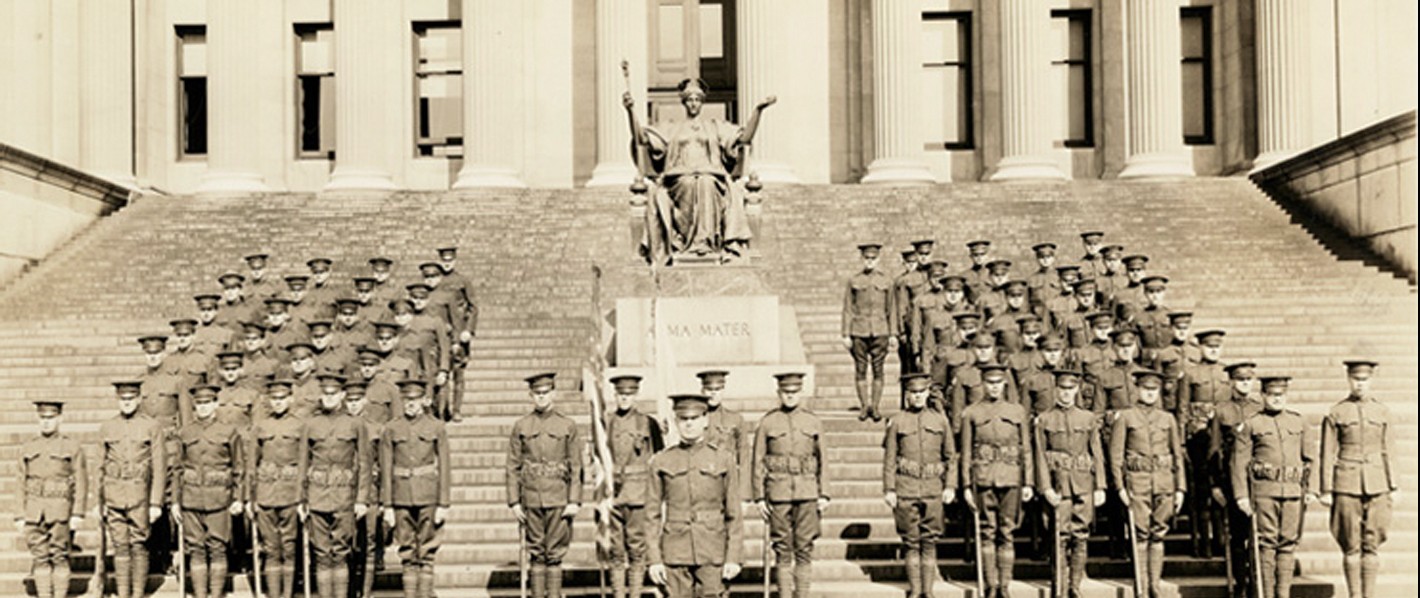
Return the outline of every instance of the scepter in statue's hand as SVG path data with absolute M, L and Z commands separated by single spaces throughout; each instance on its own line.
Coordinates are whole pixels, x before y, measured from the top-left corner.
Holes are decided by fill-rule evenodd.
M 631 89 L 628 60 L 623 59 L 620 64 L 624 82 L 623 105 L 627 112 L 631 130 L 633 159 L 637 170 L 637 175 L 630 187 L 633 193 L 639 195 L 646 193 L 648 188 L 645 181 L 643 153 L 643 147 L 645 143 L 645 136 L 637 121 L 634 109 L 635 101 L 631 93 Z

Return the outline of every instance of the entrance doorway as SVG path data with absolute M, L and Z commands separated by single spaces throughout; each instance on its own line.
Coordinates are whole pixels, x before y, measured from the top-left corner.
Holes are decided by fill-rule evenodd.
M 648 83 L 651 123 L 671 122 L 684 117 L 676 87 L 683 79 L 696 78 L 703 80 L 709 89 L 703 110 L 705 115 L 737 122 L 736 41 L 735 0 L 647 0 L 650 4 L 650 69 Z

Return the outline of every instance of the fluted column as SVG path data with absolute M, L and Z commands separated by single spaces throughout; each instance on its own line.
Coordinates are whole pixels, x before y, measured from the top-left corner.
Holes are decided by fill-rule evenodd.
M 391 85 L 388 76 L 397 66 L 397 57 L 388 49 L 400 43 L 399 5 L 385 0 L 333 0 L 336 104 L 335 108 L 336 134 L 335 166 L 324 190 L 331 191 L 364 190 L 394 190 L 396 186 L 391 175 L 394 165 L 386 148 L 401 145 L 401 129 L 397 126 L 399 121 L 389 116 L 398 112 L 397 86 Z
M 926 166 L 924 140 L 918 121 L 921 110 L 921 0 L 872 0 L 872 25 L 875 157 L 861 182 L 887 184 L 926 184 L 935 180 Z
M 1179 6 L 1177 0 L 1124 0 L 1128 121 L 1128 154 L 1121 178 L 1193 176 L 1192 160 L 1184 144 L 1182 128 L 1181 37 Z
M 197 190 L 201 193 L 235 193 L 265 191 L 267 187 L 260 172 L 261 154 L 260 140 L 261 120 L 272 115 L 261 110 L 261 87 L 258 82 L 260 61 L 253 59 L 250 44 L 263 24 L 263 13 L 242 0 L 207 0 L 206 48 L 207 52 L 208 146 L 207 169 Z
M 1049 117 L 1052 113 L 1046 101 L 1053 98 L 1042 86 L 1049 79 L 1050 59 L 1046 45 L 1050 20 L 1049 6 L 1042 0 L 1001 0 L 1002 86 L 1002 123 L 1003 155 L 991 180 L 996 181 L 1019 180 L 1064 179 L 1064 175 L 1052 155 L 1052 133 L 1058 129 Z
M 86 3 L 80 14 L 81 73 L 79 134 L 81 164 L 88 171 L 119 184 L 136 187 L 133 157 L 133 104 L 130 11 L 129 0 L 94 0 Z
M 635 110 L 641 123 L 646 124 L 648 49 L 648 8 L 646 0 L 596 0 L 596 64 L 597 140 L 598 162 L 587 186 L 628 186 L 633 180 L 637 172 L 631 156 L 631 138 L 622 96 L 626 92 L 620 64 L 624 60 L 629 62 L 631 92 L 635 101 Z
M 524 51 L 521 32 L 523 3 L 503 0 L 463 0 L 462 41 L 464 56 L 463 100 L 464 144 L 463 165 L 453 188 L 526 187 L 520 177 L 523 101 Z
M 794 83 L 795 57 L 785 42 L 789 37 L 784 30 L 785 24 L 793 21 L 794 2 L 790 0 L 743 0 L 736 6 L 738 54 L 738 121 L 746 125 L 756 105 L 770 95 L 778 96 L 779 104 L 769 110 L 756 132 L 748 165 L 750 172 L 755 172 L 763 182 L 799 183 L 799 178 L 790 164 L 794 132 L 791 120 L 800 90 Z
M 1312 125 L 1309 83 L 1308 8 L 1309 0 L 1256 0 L 1256 45 L 1259 155 L 1254 161 L 1254 170 L 1260 170 L 1278 162 L 1307 147 L 1310 141 L 1308 131 Z

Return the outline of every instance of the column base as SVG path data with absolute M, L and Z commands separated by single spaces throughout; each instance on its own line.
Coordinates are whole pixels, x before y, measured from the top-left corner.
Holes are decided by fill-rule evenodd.
M 232 194 L 265 192 L 270 190 L 264 183 L 261 175 L 255 173 L 239 172 L 209 172 L 203 175 L 196 192 L 200 194 Z
M 527 188 L 526 184 L 519 179 L 515 170 L 503 167 L 479 165 L 466 165 L 460 171 L 457 178 L 452 187 L 454 189 L 505 188 Z
M 1123 170 L 1119 173 L 1118 178 L 1122 179 L 1141 178 L 1168 178 L 1191 177 L 1195 176 L 1190 156 L 1175 154 L 1143 154 L 1129 157 Z
M 337 166 L 332 172 L 329 180 L 322 190 L 327 191 L 358 191 L 362 190 L 385 191 L 390 191 L 398 189 L 388 174 L 381 171 L 346 169 Z
M 1005 157 L 998 163 L 997 170 L 989 179 L 991 182 L 1068 180 L 1067 176 L 1061 171 L 1056 163 L 1038 157 L 1026 156 Z
M 771 162 L 755 162 L 752 158 L 748 165 L 748 172 L 757 174 L 761 183 L 789 184 L 800 184 L 802 181 L 788 164 Z
M 1294 156 L 1299 152 L 1295 150 L 1274 150 L 1264 152 L 1257 156 L 1253 161 L 1253 166 L 1248 174 L 1254 174 L 1286 160 Z
M 927 185 L 936 183 L 936 179 L 927 168 L 926 164 L 918 160 L 899 158 L 883 158 L 874 160 L 869 166 L 867 174 L 861 179 L 860 184 L 907 185 Z
M 633 164 L 629 162 L 602 162 L 595 167 L 592 177 L 584 186 L 591 187 L 629 187 L 637 175 L 637 171 Z

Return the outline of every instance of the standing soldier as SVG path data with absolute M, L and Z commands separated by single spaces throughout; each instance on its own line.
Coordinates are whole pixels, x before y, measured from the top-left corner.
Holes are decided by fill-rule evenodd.
M 365 426 L 370 448 L 365 467 L 369 471 L 367 496 L 369 501 L 365 517 L 356 523 L 356 535 L 353 541 L 354 556 L 350 567 L 352 583 L 359 589 L 353 595 L 363 598 L 371 598 L 376 573 L 382 565 L 386 534 L 381 532 L 382 517 L 379 499 L 382 477 L 378 468 L 385 424 L 388 420 L 388 412 L 380 415 L 368 409 L 368 383 L 362 380 L 348 381 L 345 387 L 345 407 L 348 413 L 359 420 Z
M 440 546 L 438 530 L 445 523 L 451 503 L 450 463 L 451 453 L 444 423 L 426 413 L 427 383 L 420 379 L 404 379 L 399 382 L 403 400 L 403 417 L 392 420 L 385 428 L 381 448 L 379 471 L 389 473 L 382 476 L 381 504 L 385 505 L 384 520 L 387 529 L 392 529 L 400 548 L 402 570 L 402 587 L 406 598 L 433 598 L 435 554 Z
M 1185 368 L 1183 379 L 1179 382 L 1178 412 L 1182 422 L 1191 478 L 1197 480 L 1206 480 L 1211 473 L 1210 464 L 1211 425 L 1218 406 L 1228 401 L 1231 393 L 1230 378 L 1221 362 L 1223 341 L 1225 334 L 1224 330 L 1210 329 L 1195 334 L 1199 347 L 1199 360 L 1197 364 Z M 1222 551 L 1225 500 L 1220 490 L 1216 493 L 1193 492 L 1189 497 L 1193 547 L 1195 556 L 1210 557 L 1217 551 Z
M 1102 254 L 1104 233 L 1100 231 L 1087 231 L 1081 233 L 1080 236 L 1085 253 L 1079 261 L 1082 276 L 1092 278 L 1099 276 L 1104 272 Z
M 240 340 L 241 345 L 236 349 L 244 353 L 242 372 L 251 379 L 263 383 L 274 375 L 280 366 L 278 350 L 269 346 L 264 325 L 258 322 L 243 322 Z
M 1182 371 L 1186 372 L 1201 362 L 1202 354 L 1199 344 L 1189 334 L 1194 313 L 1187 311 L 1174 311 L 1167 313 L 1169 328 L 1166 332 L 1168 337 L 1165 341 L 1165 345 L 1157 352 L 1153 365 L 1154 369 L 1162 369 L 1162 364 L 1170 360 L 1176 362 Z
M 724 594 L 723 581 L 736 578 L 742 566 L 743 536 L 737 463 L 733 454 L 708 443 L 705 435 L 708 424 L 706 398 L 698 395 L 680 395 L 672 397 L 680 443 L 654 456 L 649 463 L 651 473 L 646 491 L 646 506 L 650 509 L 647 544 L 651 577 L 655 583 L 666 586 L 670 597 L 677 598 L 696 596 L 717 597 Z
M 1231 473 L 1236 503 L 1241 511 L 1256 520 L 1254 541 L 1257 545 L 1263 598 L 1289 598 L 1295 566 L 1295 550 L 1302 530 L 1303 502 L 1310 503 L 1316 500 L 1315 434 L 1298 412 L 1286 408 L 1286 393 L 1290 377 L 1268 377 L 1262 379 L 1265 410 L 1240 424 L 1233 452 Z
M 462 421 L 461 409 L 465 385 L 465 370 L 469 362 L 471 342 L 476 333 L 479 311 L 474 299 L 474 286 L 470 279 L 461 272 L 456 272 L 457 247 L 448 246 L 438 249 L 443 275 L 443 279 L 439 287 L 451 295 L 454 301 L 451 305 L 453 347 L 450 380 L 450 409 L 454 423 Z
M 14 520 L 17 529 L 22 531 L 32 558 L 31 574 L 38 598 L 60 598 L 68 595 L 70 576 L 71 531 L 81 524 L 86 510 L 88 477 L 83 448 L 78 441 L 59 432 L 63 403 L 56 401 L 35 401 L 39 423 L 39 435 L 26 440 L 21 449 L 17 478 L 18 509 Z
M 176 460 L 180 471 L 173 516 L 181 521 L 188 560 L 188 575 L 196 598 L 224 598 L 228 570 L 227 553 L 233 517 L 243 511 L 242 439 L 237 427 L 216 417 L 218 388 L 212 386 L 199 386 L 191 390 L 194 407 L 194 419 L 179 430 L 179 448 Z
M 322 376 L 322 385 L 332 380 L 340 385 L 335 392 L 322 393 L 318 410 L 306 423 L 306 469 L 303 478 L 306 485 L 306 500 L 302 510 L 310 540 L 316 572 L 317 587 L 321 598 L 347 598 L 349 591 L 349 559 L 352 542 L 356 535 L 356 522 L 363 519 L 368 510 L 369 470 L 369 443 L 365 423 L 347 412 L 345 407 L 344 378 L 340 376 Z
M 1034 438 L 1037 484 L 1053 513 L 1051 524 L 1057 526 L 1056 535 L 1064 545 L 1056 547 L 1056 569 L 1068 570 L 1068 598 L 1078 598 L 1086 564 L 1089 534 L 1095 509 L 1103 505 L 1106 498 L 1105 460 L 1101 445 L 1100 421 L 1093 412 L 1080 408 L 1076 403 L 1082 384 L 1082 374 L 1076 371 L 1060 369 L 1054 371 L 1054 407 L 1040 414 L 1036 421 Z M 1063 594 L 1057 590 L 1055 596 Z
M 990 271 L 991 253 L 992 243 L 988 240 L 974 240 L 966 244 L 970 263 L 970 267 L 961 274 L 966 280 L 966 291 L 968 300 L 979 305 L 984 295 L 995 287 L 988 280 Z
M 780 598 L 806 598 L 810 596 L 813 545 L 819 536 L 821 511 L 829 504 L 828 485 L 829 476 L 823 424 L 817 416 L 802 405 L 803 373 L 794 372 L 776 374 L 780 407 L 764 415 L 757 428 L 753 449 L 751 491 L 753 500 L 770 528 L 770 538 L 775 556 L 777 584 Z
M 866 243 L 858 245 L 864 268 L 848 280 L 844 293 L 841 328 L 843 346 L 849 350 L 854 360 L 856 389 L 860 407 L 859 420 L 881 420 L 878 408 L 883 389 L 884 364 L 888 351 L 895 349 L 901 324 L 893 300 L 892 279 L 877 268 L 882 244 Z M 871 365 L 872 380 L 867 379 Z
M 1395 438 L 1390 427 L 1393 421 L 1389 408 L 1367 393 L 1378 362 L 1367 360 L 1344 361 L 1349 381 L 1349 395 L 1333 406 L 1322 423 L 1320 500 L 1331 507 L 1331 530 L 1343 553 L 1343 566 L 1350 598 L 1371 598 L 1378 595 L 1376 579 L 1380 564 L 1378 549 L 1385 540 L 1391 516 L 1392 502 L 1400 498 L 1398 480 L 1390 458 L 1396 455 Z
M 389 283 L 392 274 L 393 262 L 390 258 L 382 256 L 376 256 L 369 259 L 368 263 L 371 269 L 370 276 L 375 283 L 371 291 L 372 298 L 371 304 L 376 306 L 379 310 L 386 310 L 391 302 L 401 299 L 405 296 L 405 291 L 397 285 Z
M 919 347 L 912 344 L 906 324 L 910 319 L 915 308 L 916 297 L 929 289 L 929 282 L 926 270 L 934 244 L 934 240 L 919 240 L 912 243 L 914 254 L 913 269 L 898 276 L 894 281 L 895 306 L 898 312 L 898 320 L 902 325 L 899 330 L 899 352 L 900 368 L 907 373 L 917 371 L 921 357 L 918 351 Z
M 253 420 L 255 416 L 264 415 L 260 392 L 245 378 L 244 363 L 244 353 L 237 351 L 228 351 L 218 354 L 219 417 L 232 423 L 240 429 L 245 429 Z
M 1153 371 L 1139 371 L 1134 374 L 1139 393 L 1137 406 L 1121 412 L 1112 425 L 1109 445 L 1111 474 L 1121 502 L 1132 513 L 1135 572 L 1144 579 L 1136 579 L 1136 587 L 1143 586 L 1149 598 L 1158 598 L 1162 592 L 1160 585 L 1164 561 L 1164 541 L 1171 519 L 1181 506 L 1186 487 L 1184 458 L 1175 417 L 1157 406 L 1161 395 L 1162 375 Z
M 612 569 L 611 578 L 614 598 L 625 598 L 628 594 L 634 598 L 640 598 L 646 572 L 648 506 L 654 510 L 660 505 L 649 502 L 648 486 L 650 474 L 649 463 L 652 456 L 664 448 L 660 426 L 651 416 L 641 413 L 637 408 L 641 376 L 625 375 L 611 378 L 616 394 L 615 410 L 607 417 L 606 435 L 609 441 L 614 469 L 612 477 L 615 495 L 602 497 L 600 507 L 605 521 L 609 521 L 612 541 L 610 553 Z
M 1021 520 L 1021 505 L 1033 498 L 1034 466 L 1029 418 L 1024 407 L 1006 399 L 1007 375 L 1005 365 L 988 364 L 980 366 L 984 391 L 982 400 L 969 406 L 962 412 L 961 435 L 961 473 L 965 500 L 979 520 L 981 543 L 978 547 L 986 586 L 984 598 L 1002 598 L 1008 595 L 1013 576 L 1015 558 L 1014 533 Z
M 561 565 L 572 537 L 572 522 L 581 506 L 582 482 L 582 446 L 575 422 L 556 411 L 554 403 L 555 373 L 542 373 L 525 378 L 535 410 L 517 421 L 512 429 L 506 462 L 507 499 L 515 517 L 521 525 L 532 565 L 532 598 L 561 598 L 562 574 Z
M 244 288 L 246 278 L 238 273 L 229 271 L 219 275 L 217 281 L 222 288 L 220 308 L 215 320 L 218 325 L 228 328 L 236 334 L 241 333 L 241 323 L 258 318 L 265 314 L 261 296 L 250 299 Z
M 1026 280 L 1029 288 L 1029 303 L 1033 311 L 1039 314 L 1048 313 L 1048 303 L 1063 293 L 1063 287 L 1054 265 L 1058 248 L 1055 243 L 1038 243 L 1031 248 L 1037 261 L 1038 269 L 1029 275 Z
M 310 287 L 307 293 L 306 299 L 317 311 L 320 319 L 333 317 L 334 303 L 339 294 L 334 285 L 329 284 L 330 271 L 333 261 L 325 257 L 317 257 L 308 260 L 306 264 L 310 271 Z
M 177 483 L 175 478 L 177 469 L 176 459 L 178 448 L 177 433 L 180 423 L 179 395 L 186 391 L 182 387 L 182 376 L 166 359 L 166 336 L 146 336 L 137 340 L 145 354 L 146 366 L 136 381 L 141 383 L 142 397 L 140 407 L 142 413 L 154 419 L 163 427 L 165 434 L 164 452 L 167 465 L 164 506 L 172 505 Z M 155 555 L 159 569 L 166 570 L 171 563 L 171 556 L 176 547 L 176 520 L 169 516 L 166 508 L 163 516 L 151 524 L 149 541 L 150 553 Z
M 380 423 L 388 422 L 395 414 L 402 413 L 400 393 L 394 381 L 407 377 L 404 372 L 390 372 L 381 368 L 382 357 L 378 350 L 367 346 L 362 346 L 357 349 L 357 363 L 350 367 L 347 374 L 347 379 L 363 385 L 361 408 L 363 419 Z M 378 436 L 371 436 L 371 442 L 378 442 Z M 376 455 L 371 459 L 378 460 Z
M 243 257 L 248 268 L 247 279 L 248 290 L 247 295 L 257 301 L 261 301 L 265 299 L 276 295 L 284 291 L 284 284 L 276 278 L 266 276 L 269 256 L 266 252 L 258 252 Z
M 1143 301 L 1134 312 L 1136 314 L 1142 351 L 1142 358 L 1145 363 L 1154 363 L 1160 353 L 1173 339 L 1173 335 L 1170 311 L 1163 303 L 1169 279 L 1163 276 L 1154 275 L 1143 278 L 1140 284 L 1143 292 Z
M 249 436 L 247 468 L 249 515 L 256 517 L 263 571 L 254 573 L 264 578 L 266 595 L 275 598 L 291 598 L 294 586 L 299 510 L 305 498 L 303 475 L 305 468 L 305 423 L 291 412 L 292 388 L 290 379 L 278 378 L 266 383 L 267 416 L 256 421 Z
M 945 505 L 955 501 L 957 482 L 955 441 L 950 423 L 942 413 L 926 408 L 931 388 L 931 377 L 925 373 L 903 374 L 902 381 L 907 392 L 905 410 L 893 416 L 887 424 L 884 437 L 883 478 L 884 500 L 893 511 L 898 531 L 906 550 L 906 568 L 909 585 L 908 598 L 930 597 L 937 574 L 936 548 L 945 526 Z
M 1231 460 L 1237 427 L 1262 409 L 1261 404 L 1252 397 L 1256 364 L 1249 362 L 1237 362 L 1223 368 L 1230 381 L 1230 398 L 1216 404 L 1214 417 L 1210 421 L 1208 460 L 1208 473 L 1205 479 L 1212 481 L 1211 495 L 1215 502 L 1226 511 L 1226 524 L 1229 530 L 1227 551 L 1232 563 L 1235 596 L 1248 596 L 1251 576 L 1251 560 L 1248 555 L 1248 531 L 1251 519 L 1227 499 L 1235 495 L 1231 482 Z
M 149 567 L 149 559 L 146 544 L 152 524 L 161 515 L 166 479 L 165 430 L 157 421 L 140 413 L 141 381 L 114 382 L 119 405 L 119 414 L 102 424 L 99 429 L 100 457 L 97 485 L 98 489 L 99 516 L 113 551 L 114 576 L 119 598 L 144 598 Z
M 240 329 L 221 325 L 217 321 L 221 296 L 216 294 L 203 293 L 193 296 L 196 304 L 196 319 L 197 325 L 193 341 L 194 348 L 200 353 L 210 356 L 215 355 L 229 347 Z

